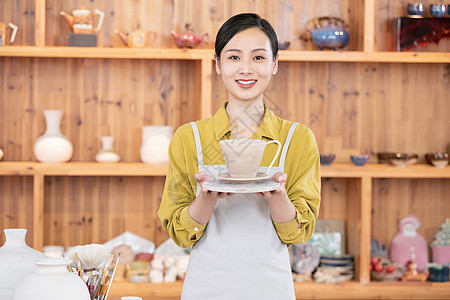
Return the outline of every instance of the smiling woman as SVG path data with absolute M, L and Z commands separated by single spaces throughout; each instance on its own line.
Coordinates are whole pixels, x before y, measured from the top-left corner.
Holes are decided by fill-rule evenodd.
M 158 213 L 164 227 L 179 246 L 192 248 L 189 264 L 182 292 L 182 299 L 269 299 L 294 300 L 295 295 L 287 245 L 305 242 L 310 238 L 314 230 L 320 202 L 320 159 L 314 135 L 306 126 L 281 119 L 273 114 L 264 103 L 264 92 L 278 69 L 278 42 L 275 32 L 269 23 L 255 14 L 246 13 L 234 16 L 225 22 L 217 34 L 215 52 L 215 67 L 228 93 L 228 99 L 215 115 L 205 120 L 183 125 L 175 133 L 169 148 L 170 163 L 162 200 Z M 204 183 L 218 177 L 226 168 L 220 145 L 221 140 L 238 139 L 258 139 L 273 143 L 281 143 L 281 154 L 271 169 L 272 161 L 279 148 L 275 145 L 266 146 L 258 172 L 268 173 L 271 180 L 277 183 L 274 190 L 244 194 L 212 191 L 206 188 Z M 241 158 L 244 154 L 236 153 L 235 157 Z

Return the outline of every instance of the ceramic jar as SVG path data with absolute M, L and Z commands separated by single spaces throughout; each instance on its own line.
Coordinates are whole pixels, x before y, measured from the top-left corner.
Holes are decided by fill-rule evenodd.
M 90 295 L 87 286 L 80 277 L 73 272 L 68 271 L 67 266 L 73 262 L 69 259 L 65 258 L 44 258 L 34 262 L 38 267 L 36 272 L 25 278 L 22 282 L 16 289 L 13 300 L 62 300 L 90 300 Z
M 0 148 L 0 160 L 3 158 L 4 154 L 3 150 Z
M 44 258 L 44 254 L 28 246 L 25 241 L 25 238 L 27 231 L 26 229 L 5 229 L 6 241 L 4 245 L 0 249 L 0 299 L 5 300 L 12 300 L 15 289 L 25 277 L 33 273 L 37 270 L 37 266 L 33 262 L 34 260 Z
M 102 147 L 100 151 L 96 154 L 95 160 L 98 162 L 111 163 L 118 162 L 120 159 L 120 155 L 115 151 L 113 146 L 114 142 L 114 137 L 112 136 L 103 136 L 101 137 L 102 143 Z
M 142 145 L 140 151 L 141 160 L 145 163 L 152 164 L 163 164 L 169 162 L 168 151 L 169 146 L 173 133 L 173 126 L 144 126 L 142 134 Z
M 34 147 L 34 152 L 37 160 L 46 163 L 60 163 L 68 161 L 72 158 L 73 148 L 71 141 L 62 134 L 60 130 L 60 123 L 63 112 L 62 110 L 45 110 L 44 113 L 46 124 L 46 132 L 36 140 Z

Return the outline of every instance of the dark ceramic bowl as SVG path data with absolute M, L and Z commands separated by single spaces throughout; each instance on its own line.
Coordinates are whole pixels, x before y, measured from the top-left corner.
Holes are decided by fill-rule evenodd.
M 427 153 L 425 154 L 425 158 L 426 162 L 435 166 L 438 167 L 442 168 L 446 166 L 449 162 L 449 157 L 448 153 L 443 153 L 437 152 L 435 153 Z
M 379 152 L 381 153 L 377 153 L 378 162 L 381 164 L 391 164 L 391 159 L 395 157 L 396 153 L 390 152 Z
M 369 159 L 369 155 L 353 155 L 351 156 L 350 157 L 351 161 L 357 166 L 363 166 Z
M 392 159 L 391 157 L 391 163 L 398 167 L 404 167 L 417 163 L 418 159 L 418 155 L 414 153 L 395 153 L 395 155 Z
M 418 2 L 414 2 L 416 3 L 408 3 L 407 6 L 407 13 L 411 16 L 420 16 L 422 15 L 424 11 L 424 7 L 422 3 Z
M 320 164 L 323 165 L 330 165 L 335 160 L 336 156 L 335 154 L 320 154 Z
M 430 5 L 430 14 L 435 17 L 440 18 L 444 16 L 445 16 L 446 10 L 446 6 L 441 4 L 434 4 Z
M 289 48 L 290 44 L 291 43 L 287 41 L 281 42 L 281 40 L 278 44 L 278 49 L 281 50 L 285 50 Z

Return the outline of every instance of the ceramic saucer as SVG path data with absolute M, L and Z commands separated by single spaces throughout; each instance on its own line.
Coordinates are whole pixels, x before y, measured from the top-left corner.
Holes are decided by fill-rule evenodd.
M 269 176 L 269 175 L 263 172 L 258 172 L 255 177 L 246 178 L 242 178 L 230 177 L 232 176 L 228 173 L 222 173 L 217 176 L 220 179 L 233 182 L 254 182 L 264 180 L 270 177 Z
M 267 180 L 262 180 L 254 182 L 246 183 L 236 183 L 231 181 L 221 180 L 210 181 L 204 182 L 203 186 L 207 189 L 211 191 L 223 192 L 230 193 L 252 193 L 261 192 L 272 191 L 280 187 L 279 183 L 275 181 L 265 179 Z

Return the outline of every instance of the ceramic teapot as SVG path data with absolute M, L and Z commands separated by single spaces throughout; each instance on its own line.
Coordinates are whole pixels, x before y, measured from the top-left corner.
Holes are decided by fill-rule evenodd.
M 17 26 L 11 23 L 7 24 L 2 22 L 0 22 L 0 46 L 3 46 L 7 44 L 12 44 L 14 41 L 18 28 Z M 12 33 L 9 42 L 7 42 L 7 36 L 6 38 L 7 29 L 10 28 L 12 29 Z
M 96 8 L 94 12 L 83 7 L 80 9 L 73 10 L 72 15 L 70 15 L 63 11 L 60 12 L 60 15 L 64 16 L 69 25 L 75 34 L 89 34 L 93 32 L 97 32 L 101 29 L 104 17 L 104 13 Z M 96 29 L 93 26 L 93 18 L 96 14 L 100 16 Z
M 349 40 L 349 34 L 347 30 L 348 27 L 342 19 L 335 17 L 329 17 L 325 16 L 314 19 L 307 29 L 311 33 L 312 40 L 315 45 L 319 50 L 326 49 L 330 49 L 334 50 L 343 48 L 348 44 Z
M 130 32 L 128 32 L 125 34 L 117 30 L 115 34 L 119 35 L 123 42 L 127 47 L 136 48 L 142 48 L 146 46 L 147 44 L 152 42 L 156 39 L 157 35 L 157 33 L 153 31 L 144 32 L 144 31 L 137 30 Z
M 194 48 L 203 42 L 207 43 L 208 41 L 209 43 L 209 37 L 208 33 L 203 33 L 202 35 L 198 35 L 194 33 L 189 24 L 185 24 L 185 32 L 178 34 L 174 31 L 171 32 L 172 37 L 173 37 L 175 42 L 179 48 Z

